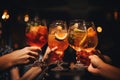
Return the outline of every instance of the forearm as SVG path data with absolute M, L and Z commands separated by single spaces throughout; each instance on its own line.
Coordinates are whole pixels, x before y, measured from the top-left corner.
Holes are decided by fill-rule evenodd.
M 32 80 L 42 72 L 40 71 L 42 71 L 40 67 L 33 67 L 27 71 L 19 80 Z
M 101 75 L 112 80 L 120 80 L 120 69 L 116 67 L 112 66 L 108 64 L 106 64 L 102 65 L 102 68 L 100 70 L 100 75 Z
M 16 80 L 20 79 L 20 77 L 19 68 L 17 67 L 13 67 L 10 71 L 11 80 Z
M 8 54 L 5 55 L 0 57 L 0 71 L 7 69 L 13 66 L 14 65 L 12 59 L 9 57 L 12 57 Z

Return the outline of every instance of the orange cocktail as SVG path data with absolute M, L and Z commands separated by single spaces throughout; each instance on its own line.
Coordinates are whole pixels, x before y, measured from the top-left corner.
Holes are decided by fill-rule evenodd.
M 48 45 L 50 48 L 51 49 L 55 47 L 57 47 L 57 48 L 54 53 L 54 55 L 58 55 L 55 57 L 51 59 L 54 59 L 56 58 L 58 60 L 62 60 L 62 58 L 64 54 L 64 52 L 67 48 L 69 44 L 68 43 L 68 39 L 67 26 L 65 21 L 61 20 L 57 20 L 55 21 L 54 21 L 50 24 L 49 29 L 48 41 Z

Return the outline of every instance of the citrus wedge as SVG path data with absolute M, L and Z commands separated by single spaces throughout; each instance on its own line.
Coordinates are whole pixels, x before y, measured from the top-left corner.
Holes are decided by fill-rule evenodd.
M 86 32 L 83 30 L 81 30 L 77 28 L 74 28 L 74 32 Z
M 59 40 L 63 40 L 67 37 L 67 33 L 55 33 L 55 38 Z
M 87 30 L 88 34 L 88 36 L 95 36 L 96 34 L 95 30 L 91 27 L 90 26 Z
M 90 27 L 86 30 L 89 32 L 93 32 L 95 30 L 91 27 Z

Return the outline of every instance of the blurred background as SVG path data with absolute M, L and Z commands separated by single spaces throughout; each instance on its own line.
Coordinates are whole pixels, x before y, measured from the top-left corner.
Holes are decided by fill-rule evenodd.
M 59 19 L 63 19 L 67 21 L 68 21 L 71 19 L 81 18 L 82 19 L 89 19 L 93 21 L 94 21 L 95 24 L 98 31 L 99 44 L 98 44 L 97 48 L 100 49 L 103 54 L 110 56 L 113 61 L 115 65 L 120 66 L 120 58 L 119 60 L 120 52 L 119 53 L 120 45 L 120 41 L 119 37 L 120 27 L 120 1 L 118 0 L 11 0 L 13 1 L 7 0 L 0 0 L 0 31 L 1 29 L 3 34 L 1 39 L 5 39 L 6 43 L 12 47 L 15 48 L 20 48 L 24 46 L 24 34 L 26 23 L 26 22 L 35 18 L 36 16 L 40 18 L 40 19 L 44 19 L 48 21 L 50 20 Z M 1 35 L 1 31 L 0 32 Z

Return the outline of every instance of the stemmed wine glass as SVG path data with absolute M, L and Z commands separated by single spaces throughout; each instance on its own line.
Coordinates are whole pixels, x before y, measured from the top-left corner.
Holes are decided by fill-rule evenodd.
M 78 61 L 79 55 L 78 54 L 81 50 L 83 47 L 83 45 L 82 45 L 85 40 L 87 36 L 87 32 L 85 24 L 85 21 L 81 19 L 73 19 L 75 20 L 70 20 L 68 32 L 69 35 L 68 36 L 69 45 L 74 49 L 76 50 L 76 54 L 77 56 L 76 57 L 77 63 L 80 63 L 79 59 Z
M 80 57 L 79 55 L 80 58 L 79 58 L 81 62 L 82 63 L 86 66 L 87 66 L 91 63 L 90 62 L 88 58 L 89 55 L 92 55 L 96 50 L 98 54 L 98 50 L 96 49 L 98 42 L 98 38 L 96 29 L 95 25 L 93 21 L 90 21 L 86 20 L 85 23 L 85 25 L 87 29 L 87 36 L 85 40 L 82 45 L 83 48 L 82 49 L 79 53 Z
M 48 39 L 48 32 L 46 24 L 43 22 L 41 22 L 43 21 L 38 19 L 40 18 L 35 18 L 34 20 L 27 23 L 25 35 L 26 37 L 26 41 L 27 45 L 32 46 L 36 46 L 41 48 L 47 43 Z M 41 53 L 39 59 L 40 60 L 42 56 L 42 55 Z
M 62 20 L 54 20 L 54 21 L 50 23 L 49 28 L 48 41 L 48 45 L 51 49 L 55 47 L 57 47 L 57 48 L 54 53 L 51 57 L 51 62 L 56 62 L 57 60 L 57 67 L 53 69 L 58 70 L 63 70 L 63 67 L 61 66 L 62 58 L 64 54 L 64 50 L 66 50 L 68 46 L 68 41 L 67 37 L 68 39 L 67 26 L 66 21 Z

